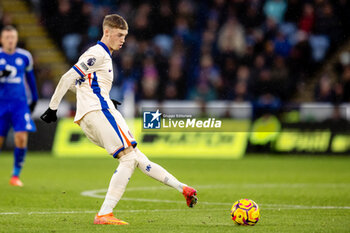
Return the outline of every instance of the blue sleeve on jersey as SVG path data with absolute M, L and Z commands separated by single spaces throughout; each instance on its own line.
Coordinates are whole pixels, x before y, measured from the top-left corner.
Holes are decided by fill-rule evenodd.
M 31 91 L 32 97 L 32 101 L 37 101 L 38 99 L 38 95 L 36 85 L 35 76 L 33 70 L 32 70 L 28 72 L 26 72 L 26 76 L 27 82 Z

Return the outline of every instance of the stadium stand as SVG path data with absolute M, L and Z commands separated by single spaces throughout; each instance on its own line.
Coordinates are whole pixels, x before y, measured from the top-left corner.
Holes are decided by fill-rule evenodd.
M 59 78 L 67 67 L 65 56 L 50 37 L 45 27 L 40 22 L 38 16 L 34 13 L 29 5 L 25 1 L 17 0 L 2 0 L 0 3 L 0 12 L 2 12 L 0 19 L 0 27 L 8 24 L 12 24 L 16 26 L 19 32 L 20 47 L 24 47 L 31 51 L 34 59 L 36 76 L 41 88 L 41 97 L 47 97 L 52 94 L 52 88 L 45 91 L 45 87 L 49 83 L 53 84 L 54 80 Z
M 337 79 L 319 71 L 323 66 L 328 57 L 349 39 L 349 15 L 345 9 L 349 9 L 349 1 L 338 1 L 316 0 L 304 1 L 268 0 L 264 1 L 254 0 L 245 1 L 241 0 L 228 1 L 220 0 L 203 1 L 185 0 L 178 1 L 166 0 L 161 1 L 59 0 L 47 1 L 34 0 L 26 2 L 40 15 L 40 25 L 44 25 L 55 42 L 64 52 L 68 62 L 72 64 L 85 49 L 98 40 L 101 34 L 100 25 L 105 14 L 115 12 L 124 16 L 130 25 L 130 29 L 125 49 L 114 55 L 116 80 L 111 93 L 112 98 L 123 99 L 126 93 L 132 91 L 135 95 L 136 101 L 145 100 L 199 100 L 203 101 L 226 100 L 238 102 L 251 101 L 259 102 L 270 101 L 275 103 L 296 100 L 303 101 L 342 102 L 349 100 L 348 65 L 337 65 Z M 13 9 L 23 9 L 13 4 L 23 4 L 23 0 L 3 1 L 4 11 L 17 20 L 16 15 L 6 4 L 13 5 Z M 41 70 L 45 63 L 56 64 L 63 62 L 60 56 L 49 59 L 40 55 L 36 60 L 44 60 L 36 66 Z M 42 97 L 50 97 L 50 81 L 39 80 Z M 28 49 L 35 49 L 35 46 L 28 42 Z M 34 43 L 46 47 L 45 43 Z M 18 25 L 23 28 L 31 27 Z M 2 21 L 6 20 L 5 14 Z

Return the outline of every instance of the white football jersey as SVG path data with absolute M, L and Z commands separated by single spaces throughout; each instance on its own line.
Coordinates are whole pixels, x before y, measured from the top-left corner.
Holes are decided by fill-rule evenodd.
M 115 109 L 113 102 L 110 100 L 109 93 L 111 89 L 113 80 L 113 71 L 111 55 L 107 46 L 103 43 L 99 41 L 97 44 L 91 47 L 84 53 L 80 57 L 78 61 L 67 73 L 63 75 L 59 83 L 56 88 L 55 92 L 51 99 L 49 107 L 54 110 L 57 109 L 60 102 L 64 95 L 71 86 L 75 84 L 77 103 L 77 109 L 74 121 L 77 122 L 87 113 L 95 110 L 108 109 Z

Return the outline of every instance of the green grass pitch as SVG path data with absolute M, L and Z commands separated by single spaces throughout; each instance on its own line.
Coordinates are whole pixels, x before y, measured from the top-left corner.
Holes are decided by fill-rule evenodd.
M 118 217 L 130 223 L 130 226 L 110 226 L 92 225 L 93 219 L 101 204 L 111 176 L 117 166 L 117 161 L 107 156 L 98 159 L 56 158 L 43 154 L 29 153 L 22 176 L 25 186 L 21 188 L 8 186 L 12 165 L 12 155 L 4 152 L 0 156 L 0 232 L 153 232 L 294 232 L 350 232 L 350 157 L 321 156 L 247 156 L 241 160 L 189 159 L 154 159 L 153 161 L 163 166 L 181 181 L 197 188 L 199 201 L 193 209 L 188 208 L 182 195 L 176 191 L 146 176 L 137 169 L 133 175 L 122 200 L 118 204 L 115 212 Z M 235 226 L 230 217 L 230 206 L 240 198 L 251 198 L 260 205 L 261 217 L 256 226 Z

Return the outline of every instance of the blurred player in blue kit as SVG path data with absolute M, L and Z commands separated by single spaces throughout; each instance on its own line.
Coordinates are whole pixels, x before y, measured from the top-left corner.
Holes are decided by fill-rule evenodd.
M 0 65 L 0 151 L 4 143 L 7 134 L 12 125 L 14 132 L 14 141 L 15 145 L 14 154 L 14 164 L 12 176 L 9 183 L 14 186 L 23 186 L 23 184 L 19 178 L 26 154 L 27 150 L 28 132 L 36 131 L 35 125 L 31 117 L 31 113 L 34 109 L 38 99 L 35 77 L 33 71 L 33 60 L 31 54 L 26 50 L 17 47 L 18 37 L 18 33 L 15 27 L 8 25 L 3 28 L 1 32 Z M 31 94 L 31 101 L 28 106 L 25 83 L 28 84 Z

